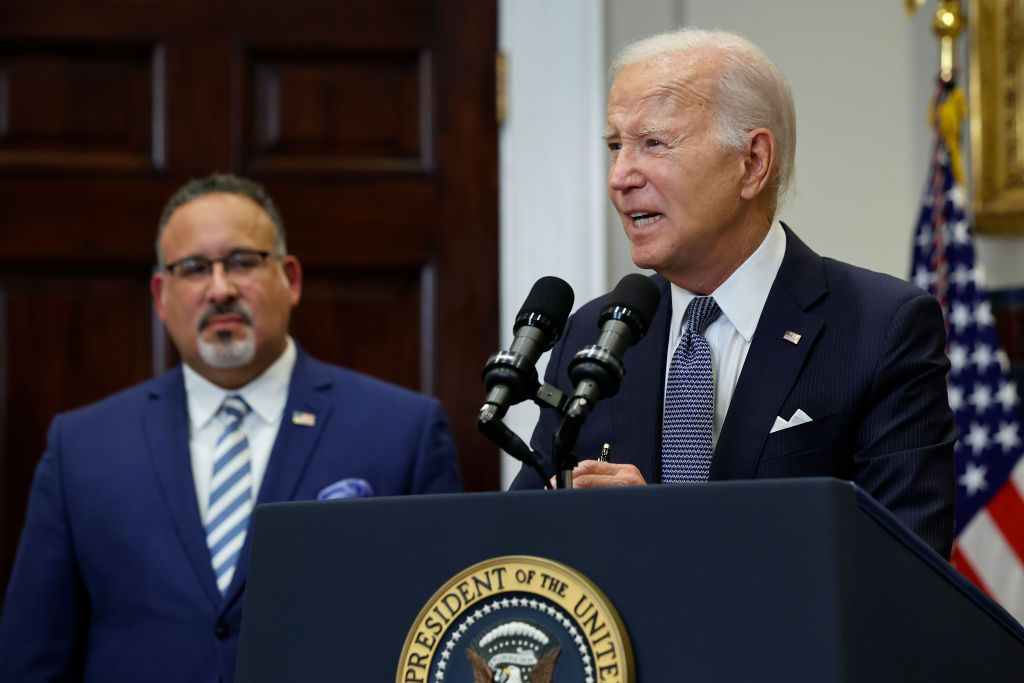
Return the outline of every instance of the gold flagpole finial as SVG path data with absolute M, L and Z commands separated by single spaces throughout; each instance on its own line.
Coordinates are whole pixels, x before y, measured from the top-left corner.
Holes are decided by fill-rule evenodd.
M 938 0 L 939 7 L 934 15 L 933 28 L 940 42 L 940 77 L 945 82 L 951 82 L 955 76 L 956 53 L 956 40 L 965 26 L 965 21 L 961 8 L 960 0 Z M 927 0 L 905 0 L 905 6 L 908 16 L 912 16 L 916 10 L 924 5 Z
M 938 8 L 933 18 L 933 29 L 940 42 L 940 74 L 941 86 L 937 88 L 929 115 L 929 122 L 942 137 L 950 156 L 951 168 L 957 182 L 963 184 L 965 180 L 960 142 L 960 124 L 966 114 L 967 105 L 963 92 L 955 85 L 956 41 L 966 25 L 962 12 L 960 0 L 938 0 Z M 908 15 L 912 15 L 916 9 L 924 5 L 927 0 L 905 0 L 905 5 Z
M 955 49 L 956 41 L 964 26 L 964 21 L 959 0 L 941 0 L 934 18 L 933 27 L 940 41 L 940 76 L 944 82 L 953 81 L 956 61 L 956 53 Z

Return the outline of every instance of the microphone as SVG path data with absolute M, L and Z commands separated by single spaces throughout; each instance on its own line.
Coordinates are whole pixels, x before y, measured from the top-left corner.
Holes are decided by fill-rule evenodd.
M 516 317 L 514 325 L 514 338 L 509 350 L 496 353 L 489 358 L 483 370 L 483 381 L 488 392 L 481 413 L 481 420 L 485 417 L 490 420 L 504 415 L 509 406 L 534 397 L 539 387 L 535 363 L 543 353 L 551 349 L 562 333 L 574 300 L 574 293 L 569 284 L 557 277 L 547 276 L 539 279 L 534 285 Z
M 640 340 L 646 332 L 659 304 L 661 293 L 657 286 L 646 277 L 639 274 L 631 274 L 622 278 L 610 295 L 609 302 L 599 315 L 600 334 L 595 344 L 583 347 L 575 355 L 569 365 L 569 377 L 575 388 L 554 438 L 552 449 L 552 460 L 555 467 L 557 489 L 572 489 L 572 470 L 576 463 L 575 445 L 582 426 L 596 402 L 617 393 L 624 371 L 622 356 L 626 349 Z
M 661 295 L 660 290 L 648 277 L 638 274 L 630 274 L 621 279 L 611 294 L 609 303 L 599 315 L 600 334 L 595 344 L 580 349 L 569 364 L 569 375 L 575 389 L 566 412 L 568 416 L 577 417 L 585 415 L 597 401 L 614 395 L 618 390 L 624 371 L 622 356 L 626 349 L 636 343 L 644 336 L 657 309 Z

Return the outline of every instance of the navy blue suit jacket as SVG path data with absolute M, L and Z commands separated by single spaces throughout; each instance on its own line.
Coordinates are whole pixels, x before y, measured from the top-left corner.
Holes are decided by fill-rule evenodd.
M 233 680 L 251 533 L 247 538 L 225 599 L 217 590 L 199 514 L 189 456 L 189 425 L 181 367 L 87 407 L 55 417 L 49 432 L 47 449 L 37 469 L 23 532 L 0 623 L 0 680 L 13 682 L 70 680 L 210 683 Z M 452 439 L 439 402 L 362 375 L 317 361 L 299 350 L 284 414 L 256 503 L 314 498 L 322 488 L 345 477 L 364 478 L 379 496 L 459 491 L 461 486 Z M 293 410 L 315 414 L 314 426 L 293 424 Z
M 938 552 L 948 559 L 953 536 L 955 485 L 953 450 L 956 436 L 953 415 L 948 405 L 945 378 L 949 365 L 944 352 L 945 334 L 940 308 L 929 294 L 906 282 L 816 255 L 786 227 L 787 244 L 785 257 L 765 304 L 715 448 L 710 476 L 714 480 L 815 476 L 831 476 L 855 481 Z M 648 482 L 659 482 L 664 385 L 671 306 L 670 284 L 659 276 L 652 276 L 663 295 L 646 337 L 624 354 L 626 375 L 617 394 L 597 404 L 578 438 L 579 459 L 596 458 L 603 443 L 612 444 L 611 461 L 635 464 Z M 575 351 L 596 340 L 598 315 L 607 303 L 607 295 L 590 302 L 573 315 L 548 361 L 546 381 L 571 393 L 567 369 Z M 552 440 L 561 419 L 555 411 L 545 410 L 534 433 L 532 446 L 548 463 Z M 788 421 L 799 408 L 814 421 L 769 434 L 777 415 Z M 523 468 L 511 488 L 538 488 L 543 484 L 533 470 Z M 788 330 L 802 335 L 797 345 L 783 338 Z

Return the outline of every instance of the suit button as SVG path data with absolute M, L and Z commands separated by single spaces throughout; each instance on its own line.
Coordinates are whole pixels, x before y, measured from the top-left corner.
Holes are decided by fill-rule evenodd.
M 229 626 L 219 621 L 215 626 L 214 630 L 214 634 L 218 639 L 223 640 L 228 637 L 230 631 Z

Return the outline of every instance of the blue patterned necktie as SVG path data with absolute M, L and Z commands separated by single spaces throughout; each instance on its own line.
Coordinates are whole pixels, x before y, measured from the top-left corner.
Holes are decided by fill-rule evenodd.
M 217 441 L 208 508 L 205 523 L 207 540 L 218 588 L 223 596 L 231 582 L 240 551 L 245 539 L 253 504 L 251 468 L 251 455 L 247 438 L 242 428 L 242 423 L 250 408 L 239 395 L 231 395 L 226 398 L 219 412 L 226 418 L 226 427 Z
M 708 480 L 712 457 L 712 431 L 714 412 L 714 389 L 711 351 L 703 332 L 720 315 L 721 310 L 712 297 L 696 297 L 689 303 L 685 317 L 690 321 L 672 357 L 666 386 L 662 441 L 662 482 L 703 481 Z

